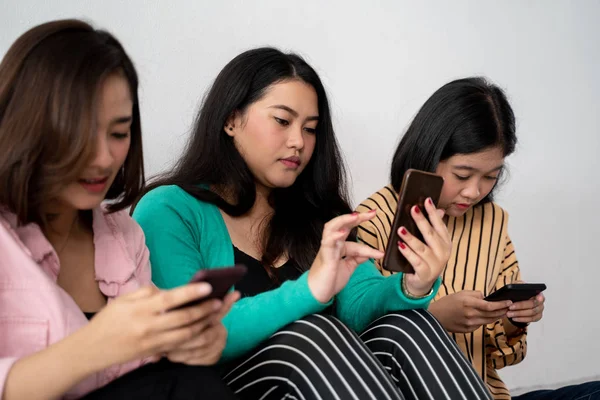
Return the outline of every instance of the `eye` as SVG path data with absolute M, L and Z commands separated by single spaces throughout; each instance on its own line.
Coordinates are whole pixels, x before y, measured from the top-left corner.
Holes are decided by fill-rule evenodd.
M 486 176 L 484 177 L 486 180 L 493 181 L 497 181 L 498 177 L 496 176 Z
M 313 128 L 305 127 L 304 130 L 309 133 L 312 134 L 316 134 L 316 128 Z
M 121 133 L 115 132 L 110 135 L 113 137 L 119 140 L 123 140 L 128 138 L 130 134 L 129 132 L 125 133 Z
M 279 124 L 283 126 L 287 126 L 289 125 L 289 121 L 276 117 L 274 117 L 275 121 Z
M 457 174 L 454 174 L 457 179 L 461 181 L 465 181 L 471 178 L 469 177 L 471 176 L 461 176 Z

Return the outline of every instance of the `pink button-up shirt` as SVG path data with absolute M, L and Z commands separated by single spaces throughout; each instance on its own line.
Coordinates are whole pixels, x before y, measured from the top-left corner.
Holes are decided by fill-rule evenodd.
M 71 334 L 89 322 L 72 298 L 56 283 L 60 268 L 58 256 L 38 226 L 33 224 L 17 227 L 15 215 L 0 210 L 0 394 L 1 398 L 9 370 L 19 358 L 41 350 Z M 131 292 L 141 287 L 152 284 L 148 251 L 141 228 L 124 211 L 106 215 L 100 207 L 93 211 L 93 224 L 95 255 L 95 274 L 100 289 L 110 302 L 117 296 Z M 74 387 L 66 394 L 64 398 L 77 398 L 144 364 L 148 360 L 141 360 L 121 365 L 116 365 L 87 378 Z

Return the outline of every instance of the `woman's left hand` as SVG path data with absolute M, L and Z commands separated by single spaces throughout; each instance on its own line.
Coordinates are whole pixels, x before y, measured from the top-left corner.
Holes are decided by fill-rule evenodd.
M 541 293 L 536 296 L 528 300 L 514 303 L 510 306 L 506 316 L 516 322 L 523 323 L 528 323 L 540 321 L 542 319 L 543 315 L 545 299 L 544 295 Z
M 442 273 L 449 259 L 452 247 L 451 236 L 442 218 L 444 214 L 443 210 L 436 208 L 429 197 L 425 202 L 425 207 L 431 223 L 427 220 L 418 206 L 412 206 L 411 214 L 424 238 L 426 243 L 421 242 L 403 227 L 398 230 L 401 240 L 398 245 L 400 251 L 414 268 L 414 273 L 404 275 L 406 286 L 412 296 L 423 296 L 430 291 L 435 281 Z

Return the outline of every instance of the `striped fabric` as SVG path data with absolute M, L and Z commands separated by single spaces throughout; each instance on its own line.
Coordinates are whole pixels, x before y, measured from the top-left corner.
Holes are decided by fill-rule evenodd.
M 520 280 L 520 272 L 513 245 L 507 233 L 508 213 L 493 202 L 472 208 L 460 218 L 449 217 L 447 225 L 452 237 L 453 246 L 451 256 L 443 275 L 443 283 L 434 301 L 444 296 L 464 290 L 477 290 L 486 295 L 509 283 Z M 517 364 L 525 358 L 527 345 L 525 333 L 515 337 L 507 337 L 501 320 L 468 334 L 452 333 L 452 336 L 477 372 L 487 384 L 495 399 L 511 399 L 510 393 L 496 371 L 504 366 Z M 366 222 L 359 227 L 358 235 L 363 242 L 374 248 L 384 250 L 387 244 L 397 204 L 397 195 L 392 186 L 388 185 L 371 196 L 357 207 L 357 211 L 362 212 L 374 209 L 378 210 L 375 219 Z M 381 268 L 381 260 L 377 260 L 376 265 L 385 276 L 391 273 Z
M 491 399 L 491 395 L 464 356 L 432 315 L 425 310 L 405 310 L 384 316 L 374 322 L 359 336 L 334 317 L 329 315 L 310 315 L 287 326 L 275 334 L 248 357 L 229 366 L 229 372 L 225 373 L 224 380 L 241 400 L 272 400 L 289 399 L 322 400 L 336 399 L 375 400 L 452 400 Z

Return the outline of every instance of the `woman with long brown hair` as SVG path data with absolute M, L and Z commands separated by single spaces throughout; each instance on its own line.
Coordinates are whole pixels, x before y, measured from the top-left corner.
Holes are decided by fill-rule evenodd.
M 176 311 L 169 310 L 208 295 L 211 289 L 207 284 L 188 285 L 166 292 L 152 286 L 148 252 L 141 229 L 124 211 L 141 192 L 144 180 L 137 74 L 131 61 L 118 41 L 110 34 L 77 20 L 66 20 L 37 25 L 17 39 L 0 63 L 0 282 L 0 398 L 5 399 L 32 399 L 77 398 L 92 392 L 89 398 L 155 398 L 159 399 L 232 398 L 232 394 L 206 366 L 218 361 L 225 344 L 226 331 L 220 321 L 238 295 L 232 292 L 224 301 L 208 301 Z M 101 205 L 105 199 L 111 202 L 105 207 Z

